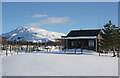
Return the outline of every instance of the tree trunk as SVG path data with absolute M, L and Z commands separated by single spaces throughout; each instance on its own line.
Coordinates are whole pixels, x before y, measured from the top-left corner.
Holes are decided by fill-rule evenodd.
M 29 52 L 31 52 L 31 42 L 29 45 Z
M 115 54 L 115 47 L 113 47 L 113 57 L 117 56 Z
M 28 46 L 29 46 L 27 42 L 27 45 L 26 52 L 28 52 Z
M 22 44 L 20 47 L 20 50 L 23 50 L 22 48 Z M 22 55 L 22 51 L 21 52 Z
M 18 45 L 15 45 L 15 53 L 16 51 L 16 46 Z
M 64 53 L 66 53 L 66 49 L 64 49 Z
M 8 51 L 6 46 L 6 56 L 8 56 Z
M 38 44 L 38 42 L 37 45 L 37 52 L 39 51 L 38 47 L 39 49 Z
M 17 54 L 19 54 L 18 50 L 18 46 L 17 49 Z
M 38 43 L 36 43 L 36 48 L 38 53 Z
M 119 54 L 119 48 L 117 51 L 117 57 L 120 57 Z
M 100 48 L 99 50 L 99 57 L 100 55 Z
M 12 51 L 12 45 L 10 43 L 10 51 L 11 55 L 13 55 L 11 51 Z
M 17 54 L 19 54 L 19 46 L 17 44 Z

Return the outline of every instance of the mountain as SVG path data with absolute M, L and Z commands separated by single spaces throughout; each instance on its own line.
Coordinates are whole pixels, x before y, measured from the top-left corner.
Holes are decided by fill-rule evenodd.
M 66 36 L 66 34 L 54 32 L 45 30 L 40 28 L 29 27 L 25 26 L 27 27 L 23 26 L 25 27 L 21 27 L 14 30 L 10 32 L 2 34 L 2 36 L 7 38 L 8 41 L 21 41 L 22 40 L 34 42 L 42 42 L 55 41 L 55 39 L 61 38 L 61 36 Z

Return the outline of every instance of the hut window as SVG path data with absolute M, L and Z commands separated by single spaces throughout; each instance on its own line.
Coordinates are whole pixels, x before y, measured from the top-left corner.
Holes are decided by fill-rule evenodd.
M 71 42 L 71 45 L 74 46 L 74 42 Z
M 88 43 L 89 47 L 94 47 L 94 40 L 89 40 L 89 45 Z

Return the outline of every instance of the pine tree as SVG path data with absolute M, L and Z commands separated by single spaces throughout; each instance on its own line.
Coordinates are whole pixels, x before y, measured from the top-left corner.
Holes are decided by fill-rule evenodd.
M 116 44 L 117 48 L 117 57 L 120 57 L 119 55 L 120 47 L 120 29 L 117 30 L 118 37 L 117 35 L 116 43 L 117 45 Z
M 108 50 L 110 47 L 111 43 L 112 44 L 111 40 L 112 42 L 111 30 L 111 26 L 112 24 L 110 20 L 108 24 L 107 22 L 106 26 L 105 24 L 101 34 L 102 38 L 100 41 L 100 47 L 105 50 Z
M 116 27 L 115 25 L 111 26 L 113 27 L 113 33 L 112 31 L 113 36 L 112 34 L 113 39 L 112 37 L 113 41 L 113 45 L 111 46 L 114 46 L 117 50 L 117 57 L 119 57 L 119 53 L 120 45 L 120 34 L 119 27 Z
M 101 48 L 106 50 L 111 49 L 113 50 L 113 57 L 117 56 L 115 55 L 115 50 L 117 50 L 117 55 L 119 57 L 120 43 L 120 31 L 119 27 L 117 27 L 111 23 L 111 21 L 108 22 L 110 23 L 108 23 L 105 25 L 104 26 L 103 32 L 101 33 L 102 39 L 100 42 Z
M 111 46 L 113 49 L 113 57 L 117 56 L 115 55 L 116 43 L 117 31 L 116 33 L 117 30 L 115 25 L 112 25 L 111 28 L 111 38 L 112 36 L 111 40 L 112 44 Z
M 113 49 L 113 57 L 117 56 L 115 55 L 115 51 L 117 44 L 117 40 L 116 42 L 118 34 L 117 33 L 117 27 L 111 23 L 111 21 L 109 21 L 109 24 L 108 22 L 105 26 L 104 24 L 104 28 L 101 34 L 102 38 L 102 40 L 100 42 L 101 48 L 107 51 L 107 50 L 112 49 Z

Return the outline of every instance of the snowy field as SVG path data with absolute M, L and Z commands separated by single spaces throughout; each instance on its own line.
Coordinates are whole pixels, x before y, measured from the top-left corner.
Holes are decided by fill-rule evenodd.
M 3 57 L 2 60 L 2 75 L 5 76 L 118 76 L 118 58 L 98 56 L 96 55 L 77 54 L 68 54 L 52 53 L 40 52 L 38 53 L 25 53 L 11 56 Z

